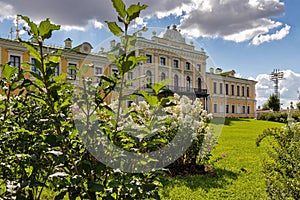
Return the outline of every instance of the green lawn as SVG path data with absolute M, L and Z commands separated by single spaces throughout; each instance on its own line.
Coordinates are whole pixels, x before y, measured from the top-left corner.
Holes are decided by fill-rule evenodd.
M 226 154 L 226 158 L 221 160 L 215 164 L 217 176 L 201 175 L 185 178 L 167 179 L 164 183 L 164 188 L 160 191 L 163 199 L 170 199 L 174 200 L 178 199 L 182 200 L 186 199 L 190 200 L 215 199 L 256 199 L 266 199 L 265 186 L 263 168 L 263 160 L 267 158 L 267 154 L 268 144 L 267 140 L 262 143 L 260 147 L 256 147 L 256 139 L 258 135 L 262 133 L 264 129 L 271 127 L 282 127 L 283 124 L 271 122 L 254 120 L 252 119 L 240 119 L 238 120 L 230 120 L 222 127 L 222 131 L 218 140 L 216 147 L 213 152 L 213 156 L 219 156 L 224 153 Z

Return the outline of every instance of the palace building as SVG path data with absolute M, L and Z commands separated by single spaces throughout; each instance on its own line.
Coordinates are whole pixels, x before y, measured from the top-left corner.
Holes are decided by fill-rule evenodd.
M 167 88 L 174 93 L 181 95 L 185 95 L 191 98 L 201 98 L 205 109 L 215 116 L 244 117 L 254 118 L 256 109 L 255 90 L 256 81 L 235 77 L 235 70 L 223 71 L 219 68 L 215 69 L 211 68 L 207 71 L 206 62 L 208 58 L 203 48 L 197 50 L 191 41 L 188 45 L 185 39 L 175 25 L 171 27 L 168 27 L 162 37 L 157 36 L 156 32 L 152 32 L 152 36 L 149 40 L 138 33 L 135 47 L 136 55 L 144 55 L 148 60 L 142 62 L 127 74 L 127 79 L 133 79 L 144 76 L 146 78 L 132 82 L 130 87 L 132 91 L 141 90 L 149 90 L 147 83 L 153 84 L 164 80 L 170 80 Z M 89 66 L 86 76 L 90 77 L 94 77 L 95 82 L 99 81 L 98 75 L 117 73 L 117 67 L 113 64 L 104 56 L 102 51 L 98 53 L 92 53 L 93 46 L 87 42 L 74 47 L 72 45 L 72 40 L 69 38 L 65 40 L 64 47 L 44 46 L 44 51 L 49 52 L 59 49 L 63 50 L 61 61 L 55 72 L 56 76 L 63 73 L 67 74 L 68 80 L 75 84 L 79 84 L 76 75 L 74 67 L 80 70 L 83 65 Z M 0 38 L 0 64 L 4 64 L 8 62 L 20 70 L 23 69 L 35 71 L 34 67 L 27 69 L 20 63 L 25 62 L 33 62 L 28 50 L 15 40 Z M 112 40 L 110 45 L 112 49 L 118 45 L 116 41 Z M 68 67 L 73 65 L 73 69 Z M 29 74 L 26 75 L 30 78 Z

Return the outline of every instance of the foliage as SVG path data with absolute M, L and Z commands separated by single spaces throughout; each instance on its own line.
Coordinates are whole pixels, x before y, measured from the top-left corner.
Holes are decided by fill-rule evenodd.
M 267 137 L 271 137 L 275 140 L 272 140 L 271 145 L 272 149 L 269 153 L 271 160 L 265 163 L 265 171 L 267 190 L 268 195 L 272 199 L 299 199 L 300 197 L 300 135 L 300 123 L 296 123 L 289 126 L 286 126 L 284 130 L 274 128 L 265 130 L 264 133 L 257 138 L 257 146 Z
M 202 175 L 198 175 L 185 177 L 167 177 L 163 179 L 163 183 L 164 187 L 160 189 L 161 198 L 165 200 L 173 199 L 176 200 L 187 200 L 194 199 L 209 200 L 230 199 L 234 200 L 241 199 L 267 199 L 266 187 L 264 179 L 263 164 L 262 160 L 263 160 L 267 157 L 268 144 L 267 140 L 262 142 L 260 148 L 257 148 L 255 144 L 258 134 L 257 132 L 261 132 L 267 128 L 276 127 L 280 128 L 283 124 L 266 121 L 260 121 L 253 119 L 240 119 L 228 119 L 228 123 L 222 127 L 222 132 L 218 138 L 218 142 L 215 148 L 212 152 L 213 155 L 211 159 L 213 161 L 226 154 L 226 158 L 220 160 L 214 164 L 214 171 L 211 173 L 206 173 Z
M 269 97 L 268 102 L 268 107 L 274 111 L 280 111 L 280 99 L 274 94 L 273 94 Z
M 289 115 L 285 112 L 279 112 L 275 113 L 271 112 L 269 113 L 260 113 L 257 117 L 258 120 L 263 120 L 272 121 L 276 122 L 287 123 L 287 115 Z M 300 112 L 298 111 L 296 111 L 292 113 L 292 119 L 293 117 L 295 121 L 299 122 L 300 118 Z
M 119 26 L 117 22 L 107 22 L 108 27 L 114 35 L 121 37 L 121 44 L 119 49 L 115 49 L 107 56 L 118 68 L 119 73 L 108 76 L 102 75 L 100 84 L 95 87 L 90 79 L 79 73 L 82 84 L 76 88 L 67 81 L 66 75 L 54 76 L 55 70 L 61 60 L 62 51 L 49 52 L 44 49 L 44 40 L 49 39 L 55 30 L 59 30 L 60 26 L 51 23 L 49 19 L 44 20 L 38 25 L 25 16 L 20 16 L 28 25 L 24 30 L 38 43 L 34 43 L 20 40 L 19 42 L 28 49 L 35 62 L 31 63 L 22 63 L 23 67 L 29 68 L 33 65 L 37 71 L 19 71 L 14 67 L 7 64 L 2 66 L 2 77 L 0 81 L 1 93 L 0 110 L 2 114 L 0 118 L 0 181 L 0 187 L 6 189 L 0 193 L 0 197 L 4 199 L 41 199 L 44 190 L 53 190 L 56 195 L 54 199 L 59 200 L 67 196 L 71 199 L 139 199 L 152 198 L 159 199 L 158 189 L 162 185 L 157 175 L 160 171 L 151 171 L 143 173 L 131 173 L 114 168 L 99 162 L 89 150 L 97 150 L 96 145 L 103 137 L 108 138 L 110 142 L 124 149 L 139 154 L 152 151 L 165 145 L 175 136 L 179 124 L 184 128 L 182 132 L 187 131 L 186 136 L 193 136 L 192 146 L 176 163 L 190 163 L 196 166 L 209 158 L 199 154 L 201 146 L 206 148 L 205 152 L 209 152 L 207 147 L 203 145 L 208 132 L 208 124 L 209 118 L 206 112 L 201 109 L 199 100 L 193 102 L 186 98 L 161 98 L 157 97 L 164 91 L 165 82 L 151 85 L 152 93 L 141 91 L 129 96 L 123 92 L 128 85 L 124 76 L 140 62 L 146 59 L 142 56 L 137 57 L 133 48 L 137 32 L 128 36 L 128 30 L 130 23 L 148 6 L 137 4 L 130 5 L 127 9 L 122 0 L 111 0 L 118 15 L 118 21 L 123 27 Z M 156 112 L 162 109 L 168 114 L 162 121 L 149 118 L 137 110 L 142 109 L 142 104 L 133 106 L 129 109 L 122 111 L 122 101 L 125 96 L 133 100 L 138 97 L 142 97 L 149 113 L 157 117 L 162 117 Z M 131 122 L 143 126 L 144 133 L 151 136 L 156 127 L 165 123 L 165 128 L 153 137 L 147 138 L 129 134 L 130 130 L 121 126 L 123 117 L 131 116 Z M 118 94 L 118 99 L 115 110 L 112 105 L 107 105 L 109 98 L 116 90 Z M 92 138 L 88 133 L 94 130 L 102 137 Z M 82 117 L 75 119 L 73 111 L 79 112 Z M 157 161 L 146 158 L 140 164 Z M 31 74 L 28 79 L 26 74 Z M 141 124 L 140 119 L 145 120 Z
M 298 110 L 300 111 L 300 103 L 299 101 L 296 105 Z

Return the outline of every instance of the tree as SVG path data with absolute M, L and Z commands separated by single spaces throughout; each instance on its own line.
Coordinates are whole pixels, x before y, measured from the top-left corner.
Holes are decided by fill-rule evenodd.
M 298 110 L 300 110 L 300 103 L 299 101 L 296 105 Z
M 268 100 L 268 107 L 274 111 L 279 111 L 280 109 L 280 99 L 274 94 L 272 94 Z

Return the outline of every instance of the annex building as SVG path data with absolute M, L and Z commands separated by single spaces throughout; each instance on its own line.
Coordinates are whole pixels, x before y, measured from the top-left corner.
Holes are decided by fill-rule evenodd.
M 170 91 L 193 98 L 201 98 L 205 109 L 214 116 L 245 117 L 255 118 L 256 112 L 255 87 L 256 81 L 245 79 L 235 77 L 235 70 L 223 71 L 219 68 L 215 69 L 211 68 L 207 70 L 206 62 L 208 58 L 204 49 L 197 50 L 191 41 L 188 45 L 185 39 L 175 25 L 168 27 L 162 37 L 158 36 L 156 32 L 152 32 L 152 36 L 149 40 L 141 34 L 138 35 L 135 47 L 136 55 L 143 55 L 148 59 L 142 62 L 132 71 L 128 73 L 126 79 L 129 80 L 144 76 L 144 79 L 139 79 L 130 86 L 132 90 L 149 90 L 147 83 L 154 83 L 168 79 L 170 81 L 167 87 Z M 86 42 L 74 47 L 72 45 L 72 40 L 67 38 L 63 47 L 45 46 L 44 52 L 50 52 L 57 49 L 63 50 L 61 61 L 57 67 L 54 75 L 66 74 L 69 81 L 75 84 L 79 84 L 74 67 L 80 70 L 83 65 L 89 66 L 86 76 L 92 77 L 96 84 L 99 80 L 98 75 L 117 73 L 117 67 L 113 64 L 103 55 L 103 51 L 96 53 L 92 52 L 93 47 L 90 43 Z M 26 48 L 21 45 L 15 40 L 0 38 L 0 64 L 4 64 L 8 62 L 22 71 L 22 69 L 35 71 L 34 66 L 29 69 L 22 65 L 22 62 L 34 62 Z M 118 45 L 116 41 L 111 41 L 111 49 Z M 30 78 L 29 73 L 26 78 Z

